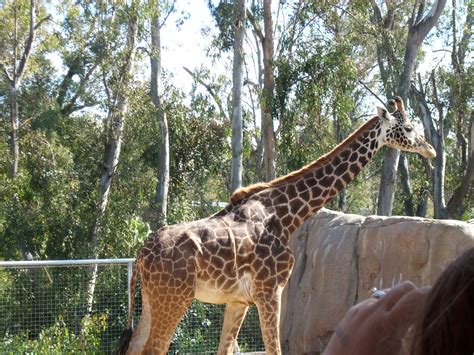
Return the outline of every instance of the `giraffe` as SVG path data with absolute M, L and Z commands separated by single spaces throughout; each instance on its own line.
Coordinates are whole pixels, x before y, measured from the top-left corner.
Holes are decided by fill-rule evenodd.
M 282 292 L 289 278 L 295 258 L 288 246 L 291 235 L 304 221 L 320 209 L 350 182 L 367 164 L 378 150 L 384 145 L 412 152 L 416 152 L 426 158 L 435 157 L 436 153 L 420 132 L 415 131 L 408 119 L 402 100 L 396 97 L 390 101 L 392 114 L 384 107 L 377 107 L 377 115 L 365 123 L 330 152 L 297 171 L 269 182 L 256 184 L 238 190 L 231 196 L 229 204 L 221 211 L 207 218 L 192 222 L 163 227 L 152 235 L 138 255 L 131 283 L 132 296 L 139 277 L 141 282 L 142 316 L 136 328 L 132 333 L 132 318 L 134 299 L 130 311 L 128 328 L 123 334 L 118 352 L 130 354 L 166 354 L 176 327 L 193 300 L 226 305 L 218 350 L 218 354 L 231 354 L 242 322 L 250 305 L 255 304 L 259 314 L 261 330 L 267 354 L 280 354 L 280 312 Z

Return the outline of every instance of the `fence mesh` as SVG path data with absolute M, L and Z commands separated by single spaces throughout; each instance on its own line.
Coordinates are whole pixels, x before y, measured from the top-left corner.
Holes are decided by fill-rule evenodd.
M 0 262 L 0 353 L 47 353 L 58 352 L 67 353 L 80 352 L 109 353 L 113 350 L 122 331 L 127 325 L 128 308 L 127 265 L 100 264 L 94 295 L 94 300 L 91 313 L 88 312 L 88 284 L 92 273 L 91 266 L 27 267 L 4 268 Z M 195 301 L 186 314 L 175 332 L 169 354 L 213 354 L 217 351 L 225 306 L 207 304 Z M 251 306 L 238 337 L 239 348 L 243 352 L 260 351 L 264 348 L 256 308 Z M 138 320 L 140 315 L 140 299 L 138 295 L 135 311 L 135 324 Z

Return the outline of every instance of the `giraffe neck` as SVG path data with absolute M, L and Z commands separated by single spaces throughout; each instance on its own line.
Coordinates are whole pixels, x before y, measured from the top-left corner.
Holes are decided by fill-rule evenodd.
M 341 143 L 329 153 L 299 170 L 282 178 L 278 179 L 271 183 L 271 187 L 260 192 L 260 201 L 265 196 L 267 208 L 279 218 L 283 227 L 287 228 L 290 233 L 297 229 L 302 223 L 325 205 L 342 190 L 345 186 L 351 182 L 373 157 L 380 147 L 379 137 L 381 130 L 381 123 L 378 117 L 374 117 Z

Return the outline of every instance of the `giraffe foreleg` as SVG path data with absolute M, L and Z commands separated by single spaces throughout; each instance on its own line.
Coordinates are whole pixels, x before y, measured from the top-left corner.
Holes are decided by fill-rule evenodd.
M 283 286 L 276 286 L 275 290 L 271 293 L 265 292 L 261 292 L 257 293 L 256 302 L 255 301 L 259 313 L 260 325 L 265 346 L 265 354 L 281 354 L 280 335 L 280 322 L 281 300 L 281 295 L 283 290 Z
M 239 331 L 248 309 L 248 306 L 242 303 L 234 302 L 230 302 L 232 303 L 227 303 L 224 316 L 224 320 L 222 329 L 221 333 L 219 346 L 217 354 L 220 355 L 228 354 L 232 354 L 234 349 L 234 345 Z

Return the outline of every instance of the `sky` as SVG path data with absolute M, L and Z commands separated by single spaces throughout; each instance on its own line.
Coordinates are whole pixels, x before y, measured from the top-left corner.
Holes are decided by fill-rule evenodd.
M 221 72 L 225 70 L 224 66 L 219 66 L 206 56 L 206 48 L 209 44 L 211 34 L 216 32 L 214 19 L 212 17 L 206 1 L 200 0 L 178 0 L 176 6 L 176 12 L 170 16 L 161 31 L 162 41 L 162 66 L 164 70 L 173 73 L 174 78 L 172 80 L 174 84 L 185 89 L 191 89 L 192 77 L 183 69 L 184 65 L 192 71 L 201 67 L 213 68 L 213 70 Z M 183 12 L 186 17 L 182 25 L 177 26 L 176 22 L 183 17 Z M 203 33 L 204 28 L 211 31 L 207 35 Z

